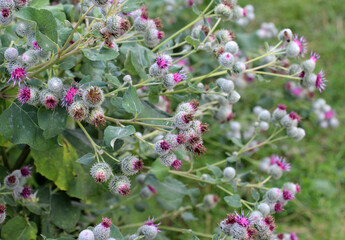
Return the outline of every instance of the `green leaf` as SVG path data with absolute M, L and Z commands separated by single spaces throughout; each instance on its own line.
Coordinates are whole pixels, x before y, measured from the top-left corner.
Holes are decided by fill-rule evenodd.
M 105 129 L 104 134 L 104 140 L 107 146 L 114 148 L 115 141 L 120 138 L 126 137 L 131 135 L 135 133 L 136 132 L 135 128 L 131 125 L 123 127 L 117 127 L 109 126 Z
M 154 119 L 152 120 L 142 120 L 142 122 L 152 124 L 153 124 L 172 127 L 171 126 L 174 124 L 170 121 L 159 119 L 162 118 L 169 118 L 172 116 L 167 113 L 158 109 L 156 106 L 147 101 L 142 101 L 143 108 L 142 112 L 137 116 L 140 118 L 156 118 Z M 157 118 L 157 120 L 154 120 L 156 119 Z
M 143 1 L 141 0 L 128 0 L 125 5 L 121 8 L 121 11 L 125 13 L 128 13 L 139 8 L 143 5 Z
M 65 193 L 61 192 L 56 194 L 52 195 L 51 203 L 51 207 L 50 218 L 51 222 L 55 224 L 56 226 L 65 230 L 68 232 L 72 231 L 76 225 L 79 219 L 80 215 L 80 209 L 76 208 L 77 207 L 72 206 L 71 201 Z
M 197 48 L 197 47 L 200 43 L 200 41 L 191 37 L 192 36 L 187 36 L 185 40 L 187 43 L 193 46 L 193 48 Z
M 231 141 L 237 146 L 241 148 L 243 147 L 243 145 L 240 139 L 236 138 L 231 138 Z
M 51 148 L 56 146 L 56 141 L 52 139 L 48 140 L 44 139 L 43 132 L 40 128 L 37 121 L 37 109 L 34 107 L 27 104 L 20 106 L 17 102 L 13 102 L 13 104 L 1 114 L 0 119 L 0 134 L 5 138 L 15 144 L 28 144 L 31 148 L 36 149 L 43 150 Z
M 111 230 L 110 233 L 110 237 L 115 238 L 117 240 L 122 240 L 123 238 L 123 237 L 120 231 L 117 227 L 112 224 L 110 230 Z
M 105 74 L 105 76 L 106 80 L 110 81 L 108 82 L 116 86 L 117 87 L 121 86 L 121 84 L 117 77 L 114 76 L 109 74 Z
M 63 70 L 68 70 L 73 68 L 73 66 L 74 68 L 78 59 L 77 57 L 72 55 L 73 56 L 70 56 L 66 58 L 59 62 L 59 68 Z
M 192 7 L 193 12 L 197 15 L 200 15 L 200 12 L 197 7 L 196 4 L 193 4 Z
M 43 7 L 44 6 L 48 6 L 50 4 L 49 0 L 34 0 L 30 3 L 30 7 L 37 8 Z
M 82 49 L 82 51 L 85 57 L 92 61 L 107 61 L 115 59 L 119 54 L 118 52 L 113 49 L 104 47 L 99 50 L 97 49 Z
M 151 86 L 150 89 L 148 98 L 151 103 L 155 104 L 159 102 L 159 96 L 160 96 L 159 94 L 162 88 L 161 84 L 156 86 Z
M 184 212 L 184 214 L 183 212 L 181 216 L 185 221 L 189 222 L 190 221 L 195 221 L 199 219 L 197 218 L 192 214 L 194 213 L 188 212 Z
M 53 15 L 50 11 L 43 9 L 37 9 L 30 7 L 25 7 L 15 14 L 16 17 L 29 21 L 34 22 L 36 30 L 36 38 L 38 43 L 43 49 L 48 50 L 53 50 L 55 47 L 58 41 L 57 25 L 55 19 Z
M 143 68 L 149 67 L 156 57 L 156 55 L 149 49 L 137 43 L 125 43 L 127 44 L 122 44 L 121 48 L 120 46 L 120 51 L 123 55 L 127 55 L 128 52 L 131 51 L 134 57 Z
M 139 98 L 138 97 L 136 90 L 136 88 L 132 86 L 130 86 L 126 91 L 123 97 L 123 101 L 122 105 L 123 107 L 126 111 L 135 115 L 141 113 L 143 109 L 143 106 Z
M 2 239 L 7 240 L 5 239 L 15 240 L 13 239 L 20 240 L 29 240 L 36 239 L 37 229 L 36 223 L 27 221 L 24 217 L 18 216 L 17 216 L 6 222 L 6 223 L 2 228 L 1 235 Z
M 215 166 L 214 166 L 207 164 L 207 168 L 212 172 L 214 176 L 218 178 L 222 177 L 222 171 L 219 167 Z
M 41 129 L 44 130 L 43 135 L 46 139 L 48 139 L 56 136 L 62 132 L 65 128 L 67 119 L 67 110 L 61 107 L 58 107 L 53 110 L 49 110 L 43 107 L 41 107 L 38 111 L 38 123 Z
M 225 202 L 230 206 L 236 208 L 238 208 L 242 206 L 241 201 L 241 199 L 239 195 L 237 194 L 232 195 L 234 196 L 228 196 L 224 197 Z
M 150 173 L 154 174 L 155 176 L 159 181 L 163 181 L 168 174 L 169 168 L 166 167 L 161 164 L 159 159 L 155 160 L 157 161 L 154 161 L 150 169 Z
M 94 154 L 90 153 L 87 153 L 87 154 L 83 156 L 77 160 L 78 163 L 83 164 L 85 165 L 90 166 L 94 163 L 95 159 L 95 158 Z
M 260 194 L 255 188 L 251 188 L 251 194 L 254 200 L 257 201 L 260 199 Z
M 57 187 L 61 190 L 67 191 L 70 196 L 75 197 L 82 199 L 85 199 L 88 194 L 95 194 L 95 191 L 97 191 L 97 186 L 92 180 L 89 175 L 89 167 L 86 171 L 79 163 L 75 162 L 78 158 L 76 151 L 67 141 L 66 139 L 62 139 L 62 147 L 55 148 L 48 151 L 42 151 L 32 150 L 31 152 L 36 168 L 37 172 L 44 176 L 55 183 Z

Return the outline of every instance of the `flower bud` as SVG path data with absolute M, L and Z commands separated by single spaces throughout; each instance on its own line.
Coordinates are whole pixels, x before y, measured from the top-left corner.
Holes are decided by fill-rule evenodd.
M 237 62 L 234 64 L 232 69 L 235 74 L 240 74 L 244 73 L 244 72 L 246 69 L 246 65 L 242 62 Z
M 182 134 L 174 135 L 176 134 L 167 134 L 165 138 L 165 139 L 171 147 L 173 149 L 175 149 L 186 142 L 186 139 L 184 135 Z
M 294 126 L 296 127 L 300 118 L 297 113 L 293 112 L 289 113 L 289 114 L 284 116 L 281 121 L 282 126 L 286 128 L 290 128 Z
M 129 179 L 125 176 L 114 176 L 112 180 L 110 181 L 109 186 L 110 191 L 114 194 L 121 194 L 122 196 L 126 196 L 130 194 L 130 188 L 131 184 Z
M 217 195 L 213 194 L 207 194 L 206 196 L 205 194 L 203 201 L 205 208 L 210 209 L 215 208 L 220 199 L 219 198 Z
M 238 92 L 234 90 L 229 96 L 228 99 L 231 104 L 233 104 L 239 101 L 241 97 L 239 93 Z
M 172 74 L 168 74 L 163 77 L 162 81 L 163 85 L 166 89 L 170 89 L 170 90 L 174 88 L 178 83 L 186 79 L 187 79 L 187 75 L 180 71 L 181 72 L 179 72 Z
M 268 199 L 269 200 L 273 202 L 276 202 L 278 200 L 282 193 L 280 189 L 276 188 L 272 188 L 270 189 L 266 192 L 266 196 Z
M 235 22 L 239 21 L 243 16 L 244 18 L 244 8 L 241 7 L 237 5 L 233 7 L 233 17 L 232 15 L 231 20 Z
M 13 191 L 13 195 L 15 199 L 20 200 L 24 198 L 26 199 L 30 198 L 32 189 L 28 187 L 25 186 L 23 187 L 20 186 L 16 188 Z
M 231 180 L 235 177 L 236 173 L 236 170 L 234 168 L 230 167 L 226 167 L 223 171 L 223 175 L 226 180 Z
M 231 53 L 225 52 L 226 53 L 221 54 L 218 59 L 219 60 L 219 64 L 224 68 L 229 69 L 231 69 L 234 64 L 234 57 Z
M 268 204 L 266 203 L 260 203 L 258 206 L 258 210 L 265 216 L 267 216 L 270 212 L 270 208 Z
M 280 167 L 275 164 L 273 165 L 269 168 L 269 175 L 273 177 L 275 179 L 280 179 L 282 177 L 283 171 Z
M 232 55 L 236 55 L 237 54 L 239 50 L 239 46 L 238 46 L 237 42 L 233 41 L 230 41 L 226 43 L 224 48 L 225 52 L 228 52 L 232 54 Z
M 48 90 L 58 95 L 61 95 L 61 93 L 63 90 L 63 83 L 61 79 L 56 77 L 51 78 L 48 82 Z
M 150 199 L 153 195 L 157 193 L 157 191 L 151 186 L 147 186 L 143 187 L 140 191 L 140 194 L 141 198 L 148 199 Z
M 141 226 L 138 230 L 138 235 L 140 236 L 144 236 L 143 240 L 144 239 L 149 240 L 152 240 L 156 238 L 159 232 L 158 225 L 160 225 L 160 223 L 158 224 L 154 224 L 154 218 L 150 219 L 149 217 L 148 221 L 145 222 L 145 225 Z
M 83 101 L 79 101 L 72 103 L 72 104 L 68 109 L 69 114 L 71 118 L 76 121 L 81 121 L 85 119 L 89 115 L 89 111 L 87 107 L 85 105 Z
M 88 116 L 87 121 L 95 126 L 96 128 L 102 125 L 104 126 L 106 123 L 105 114 L 104 116 L 104 111 L 101 107 L 97 107 L 90 111 L 89 118 Z
M 15 61 L 18 57 L 18 50 L 16 48 L 10 47 L 11 48 L 7 48 L 4 53 L 4 58 L 8 61 Z
M 221 3 L 216 6 L 214 12 L 215 10 L 215 14 L 219 15 L 222 19 L 227 20 L 229 20 L 232 16 L 233 15 L 231 7 L 225 4 Z
M 271 118 L 271 115 L 269 111 L 265 109 L 261 111 L 258 116 L 258 119 L 261 121 L 269 122 Z
M 191 113 L 195 113 L 197 110 L 199 105 L 200 105 L 198 101 L 197 100 L 193 100 L 191 101 L 186 103 L 182 103 L 177 107 L 176 112 L 182 112 Z
M 135 30 L 139 32 L 145 32 L 148 28 L 148 23 L 149 25 L 148 19 L 146 15 L 143 15 L 138 17 L 134 20 L 134 24 L 133 25 Z
M 164 68 L 163 70 L 157 63 L 154 63 L 149 69 L 149 74 L 153 77 L 157 78 L 161 78 L 166 72 Z
M 29 50 L 27 51 L 23 54 L 21 56 L 22 59 L 25 64 L 29 66 L 32 66 L 38 63 L 39 59 L 35 51 L 33 50 Z
M 278 104 L 278 106 L 274 111 L 272 114 L 272 119 L 275 121 L 279 122 L 286 114 L 286 106 L 282 104 Z
M 1 224 L 5 221 L 6 217 L 6 206 L 2 204 L 0 204 L 0 224 Z
M 57 96 L 53 93 L 46 89 L 42 91 L 41 90 L 40 97 L 41 104 L 45 106 L 47 110 L 48 109 L 53 110 L 57 105 L 58 104 L 58 100 Z
M 132 85 L 132 79 L 131 75 L 125 75 L 123 79 L 124 83 L 126 83 L 130 85 Z
M 28 36 L 31 31 L 31 28 L 28 23 L 24 22 L 19 22 L 16 26 L 16 33 L 19 37 L 23 37 Z
M 227 93 L 231 93 L 234 89 L 235 86 L 234 85 L 233 81 L 222 78 L 218 78 L 216 82 L 218 87 L 224 92 Z
M 265 131 L 267 131 L 268 130 L 270 125 L 269 124 L 269 123 L 264 121 L 260 121 L 258 126 L 260 130 Z
M 111 229 L 110 229 L 112 224 L 110 219 L 106 218 L 103 218 L 101 223 L 96 226 L 93 230 L 94 237 L 98 240 L 106 240 L 110 237 L 110 233 Z
M 18 187 L 19 185 L 19 177 L 15 174 L 12 173 L 12 174 L 6 176 L 4 180 L 4 184 L 5 188 L 10 189 L 8 190 L 12 190 Z
M 103 103 L 104 99 L 103 90 L 96 86 L 91 86 L 84 91 L 82 97 L 85 104 L 89 107 L 95 107 L 99 106 Z
M 143 162 L 139 159 L 137 157 L 131 156 L 129 156 L 125 158 L 121 161 L 121 169 L 123 173 L 124 174 L 128 176 L 134 175 L 135 174 L 139 172 L 143 167 Z
M 305 136 L 305 130 L 301 128 L 297 128 L 297 135 L 294 137 L 292 138 L 296 141 L 301 141 Z
M 156 29 L 152 29 L 147 30 L 144 36 L 144 40 L 146 45 L 150 48 L 153 48 L 157 46 L 161 39 L 163 39 L 165 34 L 164 33 L 163 31 L 160 31 Z
M 107 182 L 110 177 L 112 172 L 110 167 L 107 163 L 103 162 L 102 163 L 98 163 L 94 164 L 90 170 L 90 173 L 96 183 L 100 183 Z
M 168 167 L 172 166 L 172 165 L 177 158 L 175 154 L 171 152 L 170 153 L 160 156 L 160 161 L 162 165 Z
M 94 234 L 91 230 L 87 229 L 86 229 L 81 232 L 80 233 L 78 237 L 78 240 L 93 240 L 95 239 Z
M 168 154 L 172 148 L 172 146 L 165 140 L 161 140 L 157 142 L 156 141 L 154 148 L 154 149 L 158 155 L 163 156 Z
M 146 176 L 144 174 L 140 174 L 136 177 L 136 181 L 139 185 L 144 186 L 145 182 L 145 180 Z
M 278 40 L 289 43 L 290 42 L 293 40 L 293 34 L 291 30 L 292 29 L 287 29 L 289 28 L 285 29 L 284 29 L 279 32 L 278 36 Z
M 234 39 L 234 35 L 233 32 L 226 30 L 220 30 L 215 33 L 215 36 L 219 43 L 224 44 L 228 42 L 233 40 Z
M 183 130 L 188 129 L 192 124 L 193 118 L 194 118 L 192 114 L 190 113 L 182 112 L 178 112 L 174 117 L 174 124 L 176 127 L 177 128 Z

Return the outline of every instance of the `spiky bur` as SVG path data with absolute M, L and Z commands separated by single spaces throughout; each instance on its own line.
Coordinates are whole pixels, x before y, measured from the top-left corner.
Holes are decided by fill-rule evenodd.
M 155 48 L 153 47 L 157 46 L 161 39 L 163 39 L 165 35 L 163 31 L 160 31 L 156 29 L 150 28 L 152 29 L 147 30 L 144 35 L 144 41 L 146 45 L 150 48 Z
M 103 90 L 96 86 L 92 86 L 86 89 L 85 89 L 82 96 L 83 100 L 88 107 L 95 107 L 99 106 L 103 103 L 104 99 L 104 97 Z
M 233 67 L 234 63 L 235 62 L 234 57 L 231 53 L 225 52 L 224 53 L 220 55 L 218 59 L 219 63 L 223 68 L 230 69 Z
M 90 172 L 90 173 L 92 177 L 96 183 L 100 183 L 107 182 L 111 175 L 112 171 L 110 167 L 107 163 L 103 162 L 104 163 L 97 163 L 91 167 Z
M 96 226 L 93 230 L 94 237 L 98 240 L 107 240 L 110 236 L 110 229 L 112 224 L 111 219 L 106 218 L 102 218 L 102 222 Z
M 298 123 L 300 120 L 300 119 L 299 115 L 295 112 L 290 112 L 289 114 L 284 116 L 281 120 L 281 123 L 283 127 L 287 128 L 296 127 Z
M 2 204 L 0 204 L 0 224 L 1 224 L 5 221 L 6 217 L 6 206 Z
M 41 92 L 40 97 L 41 104 L 47 109 L 53 110 L 58 105 L 58 101 L 59 101 L 57 97 L 54 93 L 51 92 L 46 89 Z
M 131 184 L 129 179 L 125 176 L 114 176 L 112 180 L 110 181 L 109 186 L 110 191 L 114 194 L 119 194 L 123 196 L 126 196 L 130 194 L 130 188 Z
M 140 236 L 144 236 L 144 239 L 148 240 L 152 240 L 155 239 L 160 231 L 158 226 L 162 223 L 154 224 L 154 216 L 151 220 L 150 217 L 149 217 L 148 221 L 144 222 L 146 223 L 138 229 L 138 235 Z
M 4 180 L 4 184 L 5 188 L 10 189 L 8 190 L 12 190 L 18 187 L 19 183 L 19 179 L 17 175 L 12 173 L 12 174 L 6 176 Z
M 273 111 L 272 115 L 272 119 L 278 122 L 286 115 L 286 105 L 280 104 L 278 104 L 278 107 Z
M 95 238 L 94 234 L 91 230 L 87 229 L 86 229 L 82 231 L 81 231 L 78 237 L 78 240 L 94 240 Z
M 104 114 L 104 110 L 100 107 L 99 107 L 92 110 L 91 111 L 87 120 L 96 127 L 104 126 L 106 123 L 105 115 Z
M 95 6 L 100 7 L 104 7 L 109 1 L 110 0 L 92 0 L 92 2 Z
M 10 78 L 8 81 L 9 82 L 13 81 L 13 88 L 18 82 L 18 86 L 20 86 L 22 82 L 26 85 L 26 80 L 30 80 L 28 76 L 25 68 L 20 66 L 18 66 L 10 72 L 11 77 Z
M 175 127 L 181 130 L 185 130 L 187 129 L 192 125 L 192 121 L 194 117 L 192 113 L 182 112 L 178 112 L 174 117 L 174 123 Z
M 134 175 L 135 174 L 139 172 L 143 167 L 143 161 L 142 161 L 136 157 L 133 156 L 129 156 L 125 158 L 121 161 L 121 169 L 123 173 L 124 174 L 128 176 Z
M 207 194 L 209 195 L 205 195 L 203 200 L 204 206 L 208 209 L 210 209 L 215 208 L 220 199 L 219 198 L 217 195 L 213 194 Z
M 177 107 L 176 112 L 182 112 L 191 113 L 195 113 L 197 111 L 200 104 L 197 100 L 193 99 L 192 101 L 186 103 L 182 103 Z
M 68 112 L 71 118 L 76 121 L 80 121 L 84 120 L 88 116 L 89 112 L 88 108 L 85 105 L 83 101 L 79 101 L 72 103 L 73 104 L 68 107 Z
M 31 176 L 32 170 L 31 172 L 31 167 L 29 166 L 25 166 L 21 168 L 20 171 L 22 177 L 27 178 Z
M 18 187 L 13 190 L 13 195 L 15 199 L 19 200 L 23 199 L 27 199 L 31 198 L 32 190 L 32 189 L 26 186 L 23 187 L 21 186 Z
M 172 148 L 170 144 L 166 141 L 164 140 L 163 140 L 156 142 L 156 143 L 154 147 L 154 149 L 158 155 L 163 156 L 168 154 Z
M 58 95 L 59 96 L 60 96 L 63 90 L 63 83 L 61 79 L 56 77 L 51 78 L 48 82 L 48 90 Z
M 304 57 L 304 55 L 307 51 L 307 44 L 306 40 L 303 36 L 299 38 L 298 35 L 295 35 L 294 39 L 288 44 L 286 48 L 286 52 L 288 57 L 296 58 L 300 56 Z
M 285 161 L 287 160 L 286 159 L 282 157 L 276 156 L 275 159 L 274 165 L 275 164 L 284 171 L 290 171 L 291 168 L 289 163 Z
M 7 48 L 4 53 L 4 57 L 6 60 L 11 62 L 16 61 L 16 58 L 17 60 L 19 54 L 17 49 L 12 47 L 8 48 Z

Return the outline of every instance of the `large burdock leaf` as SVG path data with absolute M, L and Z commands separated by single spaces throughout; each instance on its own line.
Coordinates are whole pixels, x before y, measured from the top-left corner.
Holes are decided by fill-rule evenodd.
M 30 222 L 23 217 L 19 216 L 17 216 L 6 222 L 6 223 L 2 228 L 1 235 L 2 239 L 6 240 L 6 239 L 10 240 L 14 239 L 19 240 L 29 240 L 36 239 L 37 230 L 37 226 L 34 222 Z
M 18 102 L 14 102 L 10 107 L 1 114 L 0 119 L 0 134 L 6 139 L 10 141 L 15 144 L 28 144 L 31 148 L 41 150 L 45 150 L 56 146 L 56 140 L 52 139 L 46 140 L 43 135 L 43 131 L 39 127 L 37 119 L 37 109 L 34 107 L 26 104 L 22 106 L 18 105 Z
M 126 137 L 131 135 L 135 133 L 135 128 L 131 125 L 128 126 L 122 127 L 117 127 L 109 126 L 105 129 L 104 134 L 104 140 L 107 146 L 114 148 L 115 141 L 120 138 Z
M 43 135 L 46 139 L 52 138 L 52 137 L 56 136 L 62 132 L 65 128 L 66 123 L 67 119 L 67 110 L 61 107 L 58 107 L 53 110 L 49 110 L 43 107 L 41 107 L 38 111 L 38 123 L 40 127 L 44 130 Z
M 126 111 L 135 115 L 141 113 L 143 109 L 143 106 L 139 98 L 138 97 L 135 87 L 131 86 L 126 90 L 126 91 L 123 98 L 123 102 L 122 105 L 123 107 Z
M 85 57 L 92 61 L 106 61 L 115 59 L 119 54 L 118 52 L 113 49 L 109 48 L 101 48 L 100 50 L 96 49 L 83 49 L 82 51 Z
M 38 43 L 43 49 L 48 50 L 53 50 L 56 46 L 58 42 L 57 24 L 53 15 L 51 12 L 45 9 L 37 9 L 30 7 L 25 7 L 15 14 L 16 17 L 35 23 L 36 37 Z
M 56 226 L 65 230 L 68 232 L 72 230 L 73 230 L 79 219 L 80 215 L 80 209 L 73 207 L 69 198 L 65 193 L 61 192 L 53 195 L 51 199 L 51 207 L 50 218 L 51 222 L 55 224 Z
M 48 151 L 43 151 L 33 150 L 32 155 L 35 161 L 35 165 L 38 172 L 55 183 L 59 189 L 66 191 L 70 196 L 75 197 L 82 199 L 85 199 L 88 194 L 95 191 L 97 187 L 88 173 L 88 169 L 84 170 L 83 166 L 76 162 L 78 158 L 76 151 L 64 138 L 62 141 L 62 147 L 55 148 Z

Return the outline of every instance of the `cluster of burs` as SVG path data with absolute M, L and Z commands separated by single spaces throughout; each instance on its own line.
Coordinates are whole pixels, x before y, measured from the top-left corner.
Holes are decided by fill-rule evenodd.
M 15 12 L 29 5 L 32 1 L 33 0 L 0 0 L 0 26 L 2 25 L 6 26 L 10 24 L 12 21 L 14 17 L 14 12 Z
M 80 232 L 79 237 L 78 235 L 78 240 L 116 240 L 112 235 L 112 224 L 111 219 L 105 218 L 103 218 L 101 223 L 97 225 L 94 227 L 90 227 Z M 154 218 L 150 219 L 150 217 L 142 226 L 138 228 L 137 233 L 127 236 L 126 235 L 126 239 L 131 240 L 141 239 L 146 240 L 151 240 L 155 239 L 160 231 L 158 227 L 160 224 L 154 224 Z
M 163 27 L 162 23 L 159 18 L 154 19 L 150 19 L 148 15 L 148 8 L 144 6 L 138 9 L 127 14 L 118 11 L 112 12 L 118 7 L 113 7 L 113 1 L 101 0 L 92 0 L 92 4 L 96 6 L 101 8 L 101 13 L 103 16 L 104 20 L 96 23 L 92 25 L 92 31 L 99 31 L 103 36 L 107 45 L 112 48 L 118 49 L 118 47 L 115 40 L 126 33 L 131 30 L 131 24 L 133 27 L 137 36 L 144 36 L 144 42 L 148 47 L 152 48 L 158 45 L 159 41 L 164 38 L 164 32 L 159 30 Z M 117 3 L 121 5 L 122 0 Z

